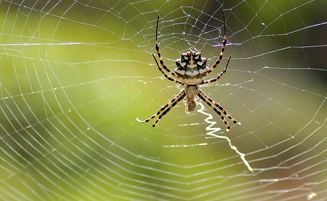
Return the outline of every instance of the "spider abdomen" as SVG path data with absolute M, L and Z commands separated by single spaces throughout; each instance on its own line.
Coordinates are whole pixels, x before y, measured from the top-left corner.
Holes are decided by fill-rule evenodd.
M 182 53 L 181 58 L 176 60 L 176 65 L 178 67 L 174 70 L 179 77 L 182 81 L 183 83 L 191 85 L 195 85 L 201 83 L 204 79 L 209 69 L 206 65 L 206 58 L 202 58 L 200 52 L 191 51 L 186 53 Z
M 199 92 L 199 85 L 186 85 L 184 89 L 186 95 L 185 100 L 184 102 L 186 106 L 185 110 L 186 114 L 190 113 L 190 112 L 194 111 L 200 101 L 199 97 L 197 95 Z

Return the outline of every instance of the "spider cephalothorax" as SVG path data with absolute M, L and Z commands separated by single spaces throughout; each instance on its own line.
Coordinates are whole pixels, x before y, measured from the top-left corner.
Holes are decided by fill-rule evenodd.
M 208 96 L 200 89 L 200 85 L 209 83 L 217 81 L 226 71 L 231 58 L 231 56 L 228 61 L 225 68 L 216 78 L 209 80 L 203 80 L 206 76 L 215 69 L 222 59 L 224 51 L 226 44 L 226 25 L 224 13 L 223 12 L 224 28 L 224 37 L 222 49 L 218 59 L 212 67 L 208 68 L 206 65 L 206 58 L 202 57 L 200 52 L 190 51 L 186 53 L 182 53 L 181 58 L 176 60 L 176 67 L 173 72 L 165 65 L 160 54 L 159 47 L 157 38 L 159 15 L 157 19 L 156 32 L 156 48 L 160 63 L 159 65 L 153 53 L 153 56 L 158 67 L 158 68 L 168 80 L 184 85 L 184 89 L 181 90 L 180 93 L 171 100 L 165 105 L 155 114 L 149 118 L 143 121 L 136 119 L 140 122 L 148 122 L 158 115 L 160 115 L 156 121 L 153 125 L 154 128 L 158 123 L 161 118 L 167 113 L 180 101 L 185 97 L 185 101 L 184 102 L 186 106 L 185 112 L 187 113 L 194 111 L 201 99 L 205 102 L 219 115 L 226 126 L 228 132 L 230 128 L 224 117 L 219 110 L 236 124 L 239 125 L 241 124 L 234 119 L 217 103 Z M 169 73 L 179 79 L 179 80 L 170 77 L 162 70 L 165 69 Z

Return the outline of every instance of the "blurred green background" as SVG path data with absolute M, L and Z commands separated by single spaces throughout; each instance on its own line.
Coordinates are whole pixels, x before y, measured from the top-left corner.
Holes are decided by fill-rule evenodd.
M 317 199 L 327 199 L 326 186 L 326 116 L 327 112 L 326 95 L 327 65 L 325 57 L 327 52 L 326 1 L 293 0 L 258 1 L 111 1 L 0 1 L 0 21 L 2 25 L 0 37 L 1 51 L 0 83 L 1 89 L 0 114 L 0 166 L 2 170 L 0 174 L 0 199 L 5 200 L 232 200 L 306 200 L 310 192 L 317 192 Z M 145 119 L 154 114 L 183 88 L 165 79 L 157 68 L 151 54 L 155 52 L 155 29 L 157 16 L 160 16 L 158 40 L 165 64 L 171 69 L 175 69 L 175 60 L 179 58 L 181 53 L 193 50 L 201 51 L 208 60 L 208 66 L 213 65 L 221 50 L 223 21 L 221 10 L 226 14 L 228 43 L 222 62 L 209 77 L 213 78 L 224 69 L 228 56 L 232 56 L 228 71 L 218 82 L 202 86 L 203 91 L 219 103 L 236 119 L 243 124 L 237 127 L 227 120 L 232 127 L 228 134 L 220 117 L 203 102 L 205 113 L 197 112 L 186 115 L 182 101 L 160 121 L 156 129 L 151 126 L 155 119 L 146 124 L 137 123 L 136 118 Z M 210 137 L 209 132 L 230 138 L 232 144 L 243 154 L 253 169 L 252 173 L 225 139 Z

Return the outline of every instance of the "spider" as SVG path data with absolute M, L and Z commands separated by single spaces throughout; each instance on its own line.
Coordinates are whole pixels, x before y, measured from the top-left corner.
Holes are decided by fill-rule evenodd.
M 165 65 L 162 58 L 159 50 L 158 39 L 158 29 L 159 15 L 157 19 L 155 47 L 160 61 L 161 68 L 154 54 L 152 55 L 159 69 L 167 79 L 176 83 L 183 85 L 184 87 L 175 97 L 166 104 L 160 108 L 158 112 L 146 120 L 142 121 L 137 118 L 137 122 L 138 121 L 143 123 L 148 122 L 157 116 L 160 115 L 152 126 L 155 127 L 163 116 L 167 114 L 173 107 L 185 97 L 185 101 L 184 102 L 186 106 L 185 112 L 187 114 L 195 110 L 201 99 L 213 109 L 220 117 L 226 126 L 228 131 L 230 131 L 230 127 L 226 121 L 224 117 L 219 110 L 221 110 L 231 121 L 237 125 L 241 125 L 241 123 L 237 121 L 230 116 L 225 109 L 207 95 L 199 88 L 201 84 L 206 84 L 214 82 L 218 80 L 227 70 L 228 65 L 230 61 L 231 57 L 230 56 L 228 60 L 225 68 L 216 78 L 208 80 L 204 80 L 205 76 L 206 77 L 215 69 L 222 59 L 226 44 L 226 25 L 224 12 L 223 11 L 224 31 L 224 37 L 223 44 L 220 55 L 218 59 L 210 69 L 206 65 L 207 59 L 201 56 L 201 52 L 190 51 L 186 53 L 181 53 L 181 58 L 176 60 L 177 68 L 172 71 Z M 164 69 L 175 77 L 179 79 L 179 80 L 170 77 L 162 70 Z

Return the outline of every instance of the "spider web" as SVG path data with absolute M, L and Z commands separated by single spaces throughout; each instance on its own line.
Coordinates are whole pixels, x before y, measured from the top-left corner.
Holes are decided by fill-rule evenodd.
M 133 1 L 115 0 L 33 1 L 0 1 L 0 17 L 1 23 L 0 114 L 0 160 L 0 199 L 5 200 L 273 200 L 327 200 L 327 129 L 326 125 L 327 113 L 327 65 L 325 57 L 327 52 L 327 18 L 325 12 L 326 2 L 322 0 L 211 1 Z M 157 16 L 160 15 L 158 34 L 159 45 L 165 63 L 172 71 L 181 53 L 193 50 L 200 51 L 208 61 L 208 66 L 212 66 L 220 53 L 223 39 L 222 9 L 225 13 L 227 25 L 227 45 L 222 62 L 207 78 L 214 78 L 223 70 L 229 56 L 233 56 L 227 71 L 218 82 L 202 85 L 201 89 L 221 105 L 243 125 L 237 126 L 227 119 L 232 128 L 229 133 L 218 115 L 202 101 L 196 112 L 186 115 L 184 103 L 177 104 L 159 123 L 156 128 L 152 128 L 152 122 L 141 124 L 135 118 L 146 119 L 155 113 L 181 90 L 182 86 L 167 80 L 157 68 L 151 54 L 155 52 L 155 29 Z

